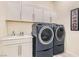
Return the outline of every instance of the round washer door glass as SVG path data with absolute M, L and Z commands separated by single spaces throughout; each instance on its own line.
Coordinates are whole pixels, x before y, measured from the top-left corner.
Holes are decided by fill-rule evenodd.
M 48 26 L 44 26 L 44 28 L 43 26 L 39 32 L 39 39 L 42 44 L 48 44 L 52 42 L 54 37 L 54 34 L 53 29 Z
M 62 27 L 58 27 L 56 31 L 56 37 L 58 41 L 62 41 L 64 39 L 65 33 L 64 28 Z

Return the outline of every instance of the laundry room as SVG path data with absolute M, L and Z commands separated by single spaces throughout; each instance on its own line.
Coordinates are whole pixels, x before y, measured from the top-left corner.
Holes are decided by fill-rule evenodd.
M 79 18 L 79 1 L 0 1 L 0 57 L 79 57 L 79 39 L 78 40 L 79 36 L 78 36 L 79 34 L 79 20 L 78 22 Z

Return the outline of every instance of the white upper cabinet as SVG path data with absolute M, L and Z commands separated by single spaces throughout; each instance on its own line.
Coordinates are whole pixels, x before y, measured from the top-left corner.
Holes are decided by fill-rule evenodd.
M 21 16 L 22 18 L 20 19 L 27 20 L 33 20 L 33 9 L 32 5 L 28 4 L 26 3 L 28 2 L 22 2 L 22 11 Z
M 8 1 L 10 2 L 6 2 L 6 18 L 10 20 L 16 20 L 20 19 L 21 8 L 20 4 L 21 6 L 21 2 L 19 1 L 14 1 L 16 2 Z
M 32 19 L 36 22 L 43 22 L 43 9 L 41 8 L 35 7 L 34 10 L 34 19 Z
M 45 9 L 47 10 L 45 10 L 44 8 L 44 22 L 50 22 L 51 18 L 50 14 L 50 10 Z
M 34 22 L 49 22 L 53 19 L 52 18 L 50 10 L 44 8 L 34 4 L 35 3 L 23 1 L 22 2 L 20 1 L 14 1 L 16 2 L 8 1 L 10 2 L 6 2 L 6 8 L 5 6 L 6 12 L 6 19 L 11 20 L 20 20 L 21 19 L 25 21 L 30 20 Z
M 54 20 L 57 18 L 56 12 L 51 11 L 51 19 Z

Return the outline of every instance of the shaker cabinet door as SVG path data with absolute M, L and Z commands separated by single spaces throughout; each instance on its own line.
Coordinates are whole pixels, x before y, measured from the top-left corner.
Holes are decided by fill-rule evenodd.
M 50 22 L 51 19 L 50 12 L 49 10 L 44 10 L 44 22 Z
M 3 56 L 12 57 L 18 57 L 18 45 L 10 45 L 6 46 L 4 46 L 3 45 L 2 50 L 3 48 L 2 53 Z
M 32 57 L 32 43 L 25 43 L 27 44 L 22 44 L 22 56 L 25 57 Z
M 43 12 L 42 8 L 35 7 L 34 10 L 34 21 L 37 22 L 43 22 Z
M 19 20 L 20 19 L 21 7 L 21 2 L 19 1 L 12 2 L 12 1 L 9 2 L 10 1 L 6 2 L 6 18 L 10 20 Z
M 22 15 L 21 15 L 23 20 L 33 20 L 33 7 L 29 4 L 26 3 L 28 2 L 22 2 Z

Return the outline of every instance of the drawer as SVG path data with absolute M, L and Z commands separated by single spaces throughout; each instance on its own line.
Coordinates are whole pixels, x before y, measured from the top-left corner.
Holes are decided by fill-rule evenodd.
M 20 44 L 21 43 L 25 42 L 30 43 L 32 43 L 32 38 L 27 38 L 29 39 L 19 39 Z
M 7 41 L 2 41 L 1 44 L 4 45 L 10 45 L 20 43 L 19 40 L 5 40 Z

